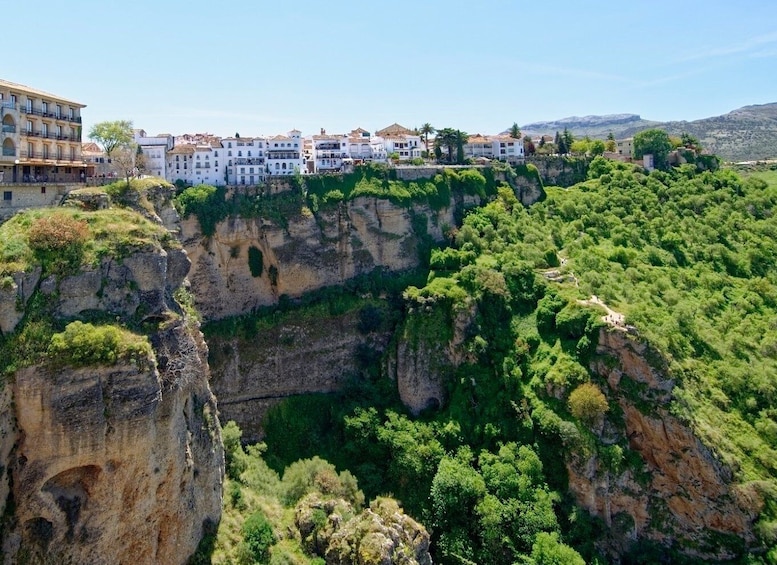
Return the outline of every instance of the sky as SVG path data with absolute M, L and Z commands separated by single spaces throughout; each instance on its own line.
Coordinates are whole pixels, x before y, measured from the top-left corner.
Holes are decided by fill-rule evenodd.
M 777 102 L 777 2 L 770 0 L 553 1 L 495 0 L 395 0 L 391 2 L 296 0 L 187 0 L 134 0 L 130 2 L 36 0 L 4 4 L 0 78 L 37 88 L 87 105 L 82 112 L 85 134 L 94 123 L 127 118 L 149 134 L 209 132 L 218 135 L 273 135 L 297 128 L 306 136 L 324 128 L 330 133 L 345 133 L 360 126 L 372 132 L 396 122 L 412 129 L 428 122 L 436 128 L 451 127 L 471 133 L 493 134 L 518 125 L 573 116 L 632 113 L 651 120 L 693 120 L 723 114 L 745 105 Z

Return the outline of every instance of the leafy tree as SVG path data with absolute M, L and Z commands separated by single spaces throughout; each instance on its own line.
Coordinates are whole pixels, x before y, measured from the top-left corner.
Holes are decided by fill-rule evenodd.
M 463 146 L 467 140 L 467 134 L 463 131 L 451 128 L 444 128 L 437 131 L 437 136 L 435 139 L 435 148 L 444 148 L 447 152 L 447 163 L 454 163 L 454 150 L 458 156 L 456 162 L 463 163 Z
M 269 548 L 276 543 L 276 538 L 272 530 L 272 526 L 262 511 L 258 511 L 250 516 L 244 523 L 242 530 L 243 536 L 243 541 L 250 556 L 257 563 L 268 563 L 270 556 Z
M 616 141 L 612 132 L 610 131 L 607 136 L 605 146 L 606 151 L 611 152 L 615 152 L 617 148 Z
M 605 152 L 606 148 L 605 142 L 601 140 L 594 140 L 590 143 L 588 151 L 591 156 L 597 156 L 601 155 Z
M 595 423 L 609 408 L 606 398 L 599 388 L 594 384 L 589 382 L 578 386 L 570 395 L 568 402 L 569 409 L 573 416 L 578 419 L 589 425 Z
M 683 147 L 697 151 L 699 151 L 701 148 L 698 138 L 684 131 L 681 135 L 680 141 Z
M 642 158 L 647 154 L 652 154 L 653 156 L 655 167 L 659 169 L 666 169 L 668 166 L 667 156 L 672 149 L 672 144 L 667 133 L 659 129 L 649 129 L 636 134 L 633 139 L 634 156 L 638 159 Z
M 101 145 L 108 156 L 112 156 L 113 151 L 119 147 L 128 145 L 133 141 L 132 121 L 126 120 L 117 120 L 113 121 L 105 121 L 93 125 L 89 132 L 88 137 Z
M 537 536 L 532 548 L 531 557 L 531 563 L 534 565 L 585 565 L 583 558 L 572 548 L 564 544 L 560 541 L 556 532 L 541 532 Z
M 520 139 L 521 137 L 521 132 L 519 127 L 517 123 L 514 122 L 509 131 L 509 136 L 515 139 Z
M 428 156 L 429 148 L 429 135 L 435 133 L 435 128 L 428 122 L 423 124 L 419 131 L 419 133 L 424 136 L 425 148 Z

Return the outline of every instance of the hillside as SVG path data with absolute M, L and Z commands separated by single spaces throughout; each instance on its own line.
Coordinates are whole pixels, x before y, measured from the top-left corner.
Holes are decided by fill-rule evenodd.
M 650 128 L 663 128 L 671 135 L 680 135 L 686 131 L 699 139 L 703 146 L 727 161 L 759 160 L 777 157 L 777 103 L 760 105 L 752 105 L 743 107 L 723 115 L 692 121 L 681 121 L 661 122 L 645 120 L 634 114 L 624 114 L 604 116 L 587 116 L 583 118 L 574 117 L 553 121 L 532 123 L 521 127 L 522 131 L 531 134 L 553 134 L 567 127 L 576 137 L 589 136 L 595 138 L 605 138 L 610 131 L 618 138 L 629 137 L 640 131 Z

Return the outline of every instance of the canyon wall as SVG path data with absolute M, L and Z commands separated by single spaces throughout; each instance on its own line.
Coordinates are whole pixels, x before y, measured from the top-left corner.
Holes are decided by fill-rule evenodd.
M 209 531 L 220 521 L 224 459 L 215 399 L 209 387 L 208 351 L 197 322 L 182 309 L 172 295 L 184 282 L 190 265 L 184 251 L 171 244 L 147 243 L 119 258 L 106 257 L 97 265 L 66 276 L 42 275 L 39 267 L 11 277 L 0 295 L 0 328 L 4 337 L 21 330 L 34 309 L 45 308 L 40 316 L 65 321 L 87 317 L 143 329 L 151 344 L 151 354 L 117 363 L 77 366 L 52 357 L 17 369 L 5 380 L 0 396 L 0 511 L 4 515 L 1 536 L 4 563 L 184 563 L 195 551 L 205 531 Z

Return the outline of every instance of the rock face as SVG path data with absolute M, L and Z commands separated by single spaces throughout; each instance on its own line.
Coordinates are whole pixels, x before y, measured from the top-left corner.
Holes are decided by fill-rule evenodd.
M 425 206 L 417 206 L 412 209 L 400 207 L 387 200 L 363 197 L 313 215 L 300 215 L 289 219 L 285 227 L 263 219 L 232 218 L 220 223 L 212 237 L 203 239 L 196 217 L 190 217 L 182 223 L 182 239 L 193 264 L 190 279 L 195 290 L 197 307 L 206 319 L 217 319 L 242 314 L 258 307 L 276 303 L 282 294 L 293 298 L 322 287 L 341 284 L 354 277 L 382 266 L 391 271 L 400 271 L 416 267 L 419 261 L 418 246 L 423 237 L 428 236 L 437 241 L 443 240 L 443 227 L 455 225 L 453 207 L 436 212 Z M 262 272 L 257 276 L 252 275 L 247 257 L 251 246 L 262 253 Z
M 431 565 L 432 561 L 429 553 L 430 539 L 429 534 L 423 526 L 402 512 L 396 502 L 390 499 L 377 499 L 371 503 L 370 507 L 352 518 L 354 511 L 349 503 L 341 499 L 322 500 L 318 495 L 310 495 L 299 502 L 295 510 L 295 523 L 303 539 L 303 544 L 309 552 L 325 557 L 327 565 Z M 326 516 L 326 524 L 320 524 L 316 517 L 322 514 Z
M 262 437 L 262 421 L 268 409 L 288 396 L 310 393 L 330 393 L 341 389 L 359 369 L 358 352 L 378 357 L 386 348 L 390 337 L 387 333 L 374 332 L 366 335 L 359 331 L 358 311 L 344 314 L 318 318 L 313 320 L 291 315 L 273 327 L 257 332 L 256 336 L 224 338 L 213 336 L 209 339 L 211 368 L 213 373 L 213 389 L 219 400 L 219 410 L 223 421 L 235 420 L 243 432 L 243 438 L 250 443 Z
M 608 471 L 596 456 L 574 458 L 568 462 L 569 484 L 580 505 L 602 518 L 611 529 L 611 549 L 619 552 L 638 539 L 651 540 L 668 547 L 677 546 L 693 558 L 701 560 L 722 560 L 734 558 L 733 546 L 753 543 L 753 523 L 760 511 L 757 497 L 732 484 L 732 473 L 715 458 L 714 454 L 697 439 L 688 425 L 668 412 L 673 383 L 665 378 L 666 370 L 659 358 L 646 345 L 635 340 L 623 332 L 602 330 L 597 352 L 615 362 L 596 361 L 591 368 L 608 380 L 610 397 L 615 398 L 623 412 L 624 430 L 630 448 L 640 455 L 644 463 L 643 470 Z M 625 393 L 627 381 L 635 382 L 639 393 Z
M 207 348 L 198 327 L 173 300 L 172 293 L 184 280 L 189 263 L 183 250 L 159 247 L 140 250 L 122 259 L 105 259 L 96 269 L 60 279 L 49 277 L 39 282 L 37 292 L 49 295 L 55 318 L 74 319 L 96 311 L 123 322 L 144 322 L 154 327 L 149 336 L 153 352 L 149 358 L 107 366 L 65 367 L 48 362 L 17 370 L 0 395 L 0 467 L 0 508 L 7 516 L 1 536 L 4 563 L 184 563 L 196 549 L 204 531 L 219 522 L 224 461 L 216 405 L 208 383 Z M 29 298 L 19 281 L 15 278 L 17 296 Z M 3 331 L 12 330 L 16 323 L 8 323 Z

